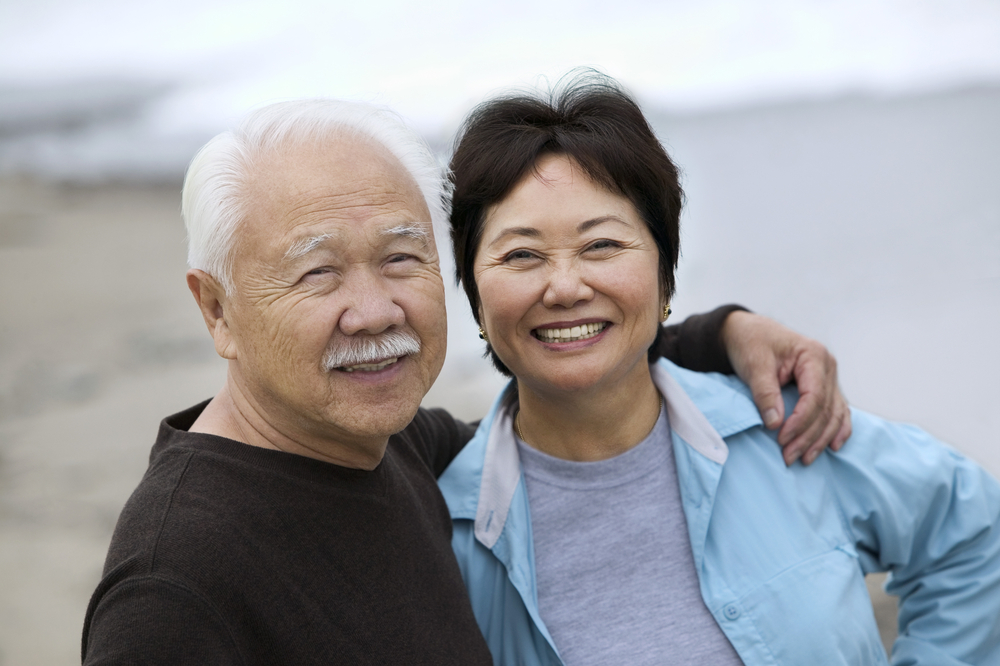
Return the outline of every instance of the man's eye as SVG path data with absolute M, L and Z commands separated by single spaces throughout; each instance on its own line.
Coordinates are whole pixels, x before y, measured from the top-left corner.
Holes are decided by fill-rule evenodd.
M 399 263 L 414 258 L 413 255 L 405 254 L 395 254 L 388 259 L 388 263 Z
M 330 267 L 320 267 L 312 269 L 303 275 L 303 279 L 308 279 L 310 280 L 329 275 L 333 273 L 333 269 Z

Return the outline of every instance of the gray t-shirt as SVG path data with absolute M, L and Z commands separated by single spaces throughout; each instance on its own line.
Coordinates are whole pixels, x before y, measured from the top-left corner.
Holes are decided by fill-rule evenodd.
M 680 497 L 669 426 L 664 409 L 648 438 L 624 454 L 599 462 L 573 462 L 551 457 L 517 440 L 529 498 L 541 615 L 566 666 L 621 664 L 636 666 L 647 664 L 743 664 L 702 600 Z

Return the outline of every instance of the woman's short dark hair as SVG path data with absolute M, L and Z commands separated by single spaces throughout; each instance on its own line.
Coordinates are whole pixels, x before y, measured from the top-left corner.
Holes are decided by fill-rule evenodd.
M 573 160 L 594 182 L 629 200 L 647 225 L 658 247 L 660 278 L 667 299 L 675 292 L 674 272 L 679 257 L 679 220 L 683 197 L 677 170 L 633 99 L 614 79 L 588 70 L 561 82 L 548 94 L 511 94 L 492 99 L 475 108 L 467 117 L 457 137 L 449 175 L 453 188 L 451 225 L 457 277 L 465 289 L 474 316 L 479 323 L 479 295 L 473 272 L 474 260 L 480 244 L 488 208 L 502 201 L 527 174 L 536 169 L 540 157 L 551 154 L 563 155 Z M 511 374 L 490 348 L 490 355 L 499 372 Z M 650 350 L 650 361 L 655 360 L 660 333 Z

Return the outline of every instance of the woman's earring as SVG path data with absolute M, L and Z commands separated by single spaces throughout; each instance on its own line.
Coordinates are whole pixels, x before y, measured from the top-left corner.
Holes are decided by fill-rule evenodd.
M 486 332 L 481 326 L 479 329 L 479 338 L 489 343 L 489 340 Z
M 666 322 L 672 312 L 671 308 L 669 303 L 664 306 L 663 313 L 663 321 Z

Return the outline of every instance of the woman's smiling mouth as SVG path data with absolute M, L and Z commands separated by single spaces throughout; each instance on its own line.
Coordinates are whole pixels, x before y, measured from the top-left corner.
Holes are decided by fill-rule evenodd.
M 599 335 L 606 327 L 610 325 L 610 322 L 594 322 L 571 327 L 557 328 L 537 328 L 532 331 L 533 336 L 544 342 L 553 343 L 571 342 L 588 339 Z

